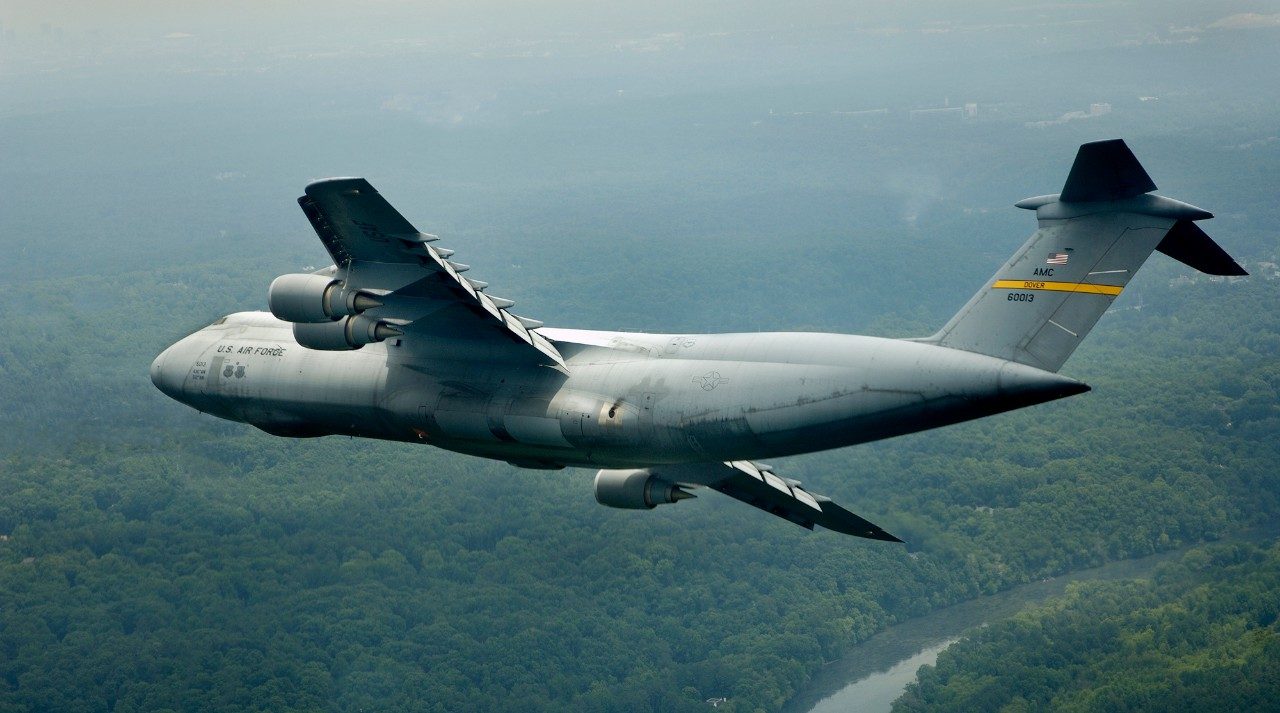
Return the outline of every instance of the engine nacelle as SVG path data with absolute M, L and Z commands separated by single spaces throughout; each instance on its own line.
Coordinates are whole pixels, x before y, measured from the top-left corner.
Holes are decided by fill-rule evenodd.
M 366 310 L 381 306 L 381 302 L 362 290 L 348 290 L 343 282 L 327 275 L 307 274 L 287 274 L 278 277 L 271 283 L 268 293 L 268 303 L 270 310 L 277 318 L 294 323 L 321 323 L 339 320 L 344 317 L 357 315 Z
M 316 323 L 297 323 L 293 325 L 294 338 L 302 346 L 311 349 L 329 351 L 345 351 L 358 349 L 367 344 L 378 342 L 404 334 L 401 330 L 383 320 L 374 319 L 361 315 L 335 321 Z
M 594 481 L 594 489 L 597 502 L 610 507 L 625 509 L 651 509 L 660 504 L 674 503 L 681 500 L 696 497 L 675 484 L 665 480 L 645 469 L 611 470 L 605 469 L 598 472 Z

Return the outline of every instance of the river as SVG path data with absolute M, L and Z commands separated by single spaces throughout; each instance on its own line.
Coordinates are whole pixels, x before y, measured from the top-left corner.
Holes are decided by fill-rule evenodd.
M 1149 577 L 1160 563 L 1181 556 L 1185 548 L 1141 558 L 1121 561 L 1020 586 L 992 595 L 977 598 L 895 625 L 857 645 L 841 659 L 826 666 L 783 708 L 783 713 L 888 713 L 892 703 L 914 679 L 920 666 L 934 663 L 939 653 L 969 630 L 1013 615 L 1026 606 L 1063 594 L 1069 582 Z

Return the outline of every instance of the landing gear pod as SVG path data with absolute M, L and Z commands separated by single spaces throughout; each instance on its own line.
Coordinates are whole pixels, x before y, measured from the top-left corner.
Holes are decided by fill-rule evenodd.
M 594 483 L 595 496 L 598 503 L 611 507 L 625 509 L 651 509 L 660 504 L 674 503 L 684 499 L 696 497 L 675 484 L 662 479 L 645 469 L 633 470 L 601 470 L 597 473 Z

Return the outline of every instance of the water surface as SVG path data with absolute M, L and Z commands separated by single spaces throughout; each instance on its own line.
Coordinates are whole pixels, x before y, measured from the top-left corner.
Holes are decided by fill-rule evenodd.
M 976 598 L 893 626 L 852 648 L 845 657 L 824 667 L 783 709 L 783 713 L 888 713 L 892 703 L 914 679 L 920 666 L 934 663 L 939 653 L 971 629 L 1012 616 L 1025 607 L 1063 594 L 1068 584 L 1077 581 L 1126 579 L 1150 576 L 1158 565 L 1181 555 L 1186 548 L 1136 559 L 1120 561 L 1023 585 L 992 595 Z

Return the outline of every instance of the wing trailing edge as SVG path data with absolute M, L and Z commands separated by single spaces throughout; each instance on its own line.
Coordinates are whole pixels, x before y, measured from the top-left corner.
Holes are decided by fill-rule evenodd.
M 533 348 L 528 353 L 544 365 L 567 374 L 566 362 L 553 343 L 535 331 L 542 322 L 509 312 L 515 301 L 486 295 L 487 283 L 462 276 L 471 266 L 451 260 L 454 250 L 432 246 L 440 238 L 418 230 L 363 178 L 333 178 L 310 183 L 298 203 L 342 275 L 346 289 L 376 291 L 385 296 L 386 303 L 368 311 L 383 320 L 395 319 L 409 337 L 420 335 L 426 337 L 466 335 L 482 339 L 503 338 Z
M 877 525 L 853 513 L 826 497 L 804 489 L 799 482 L 776 475 L 769 466 L 748 461 L 730 461 L 721 463 L 684 464 L 656 467 L 649 470 L 661 477 L 682 485 L 708 487 L 769 513 L 811 530 L 818 526 L 848 535 L 887 542 L 904 542 Z

